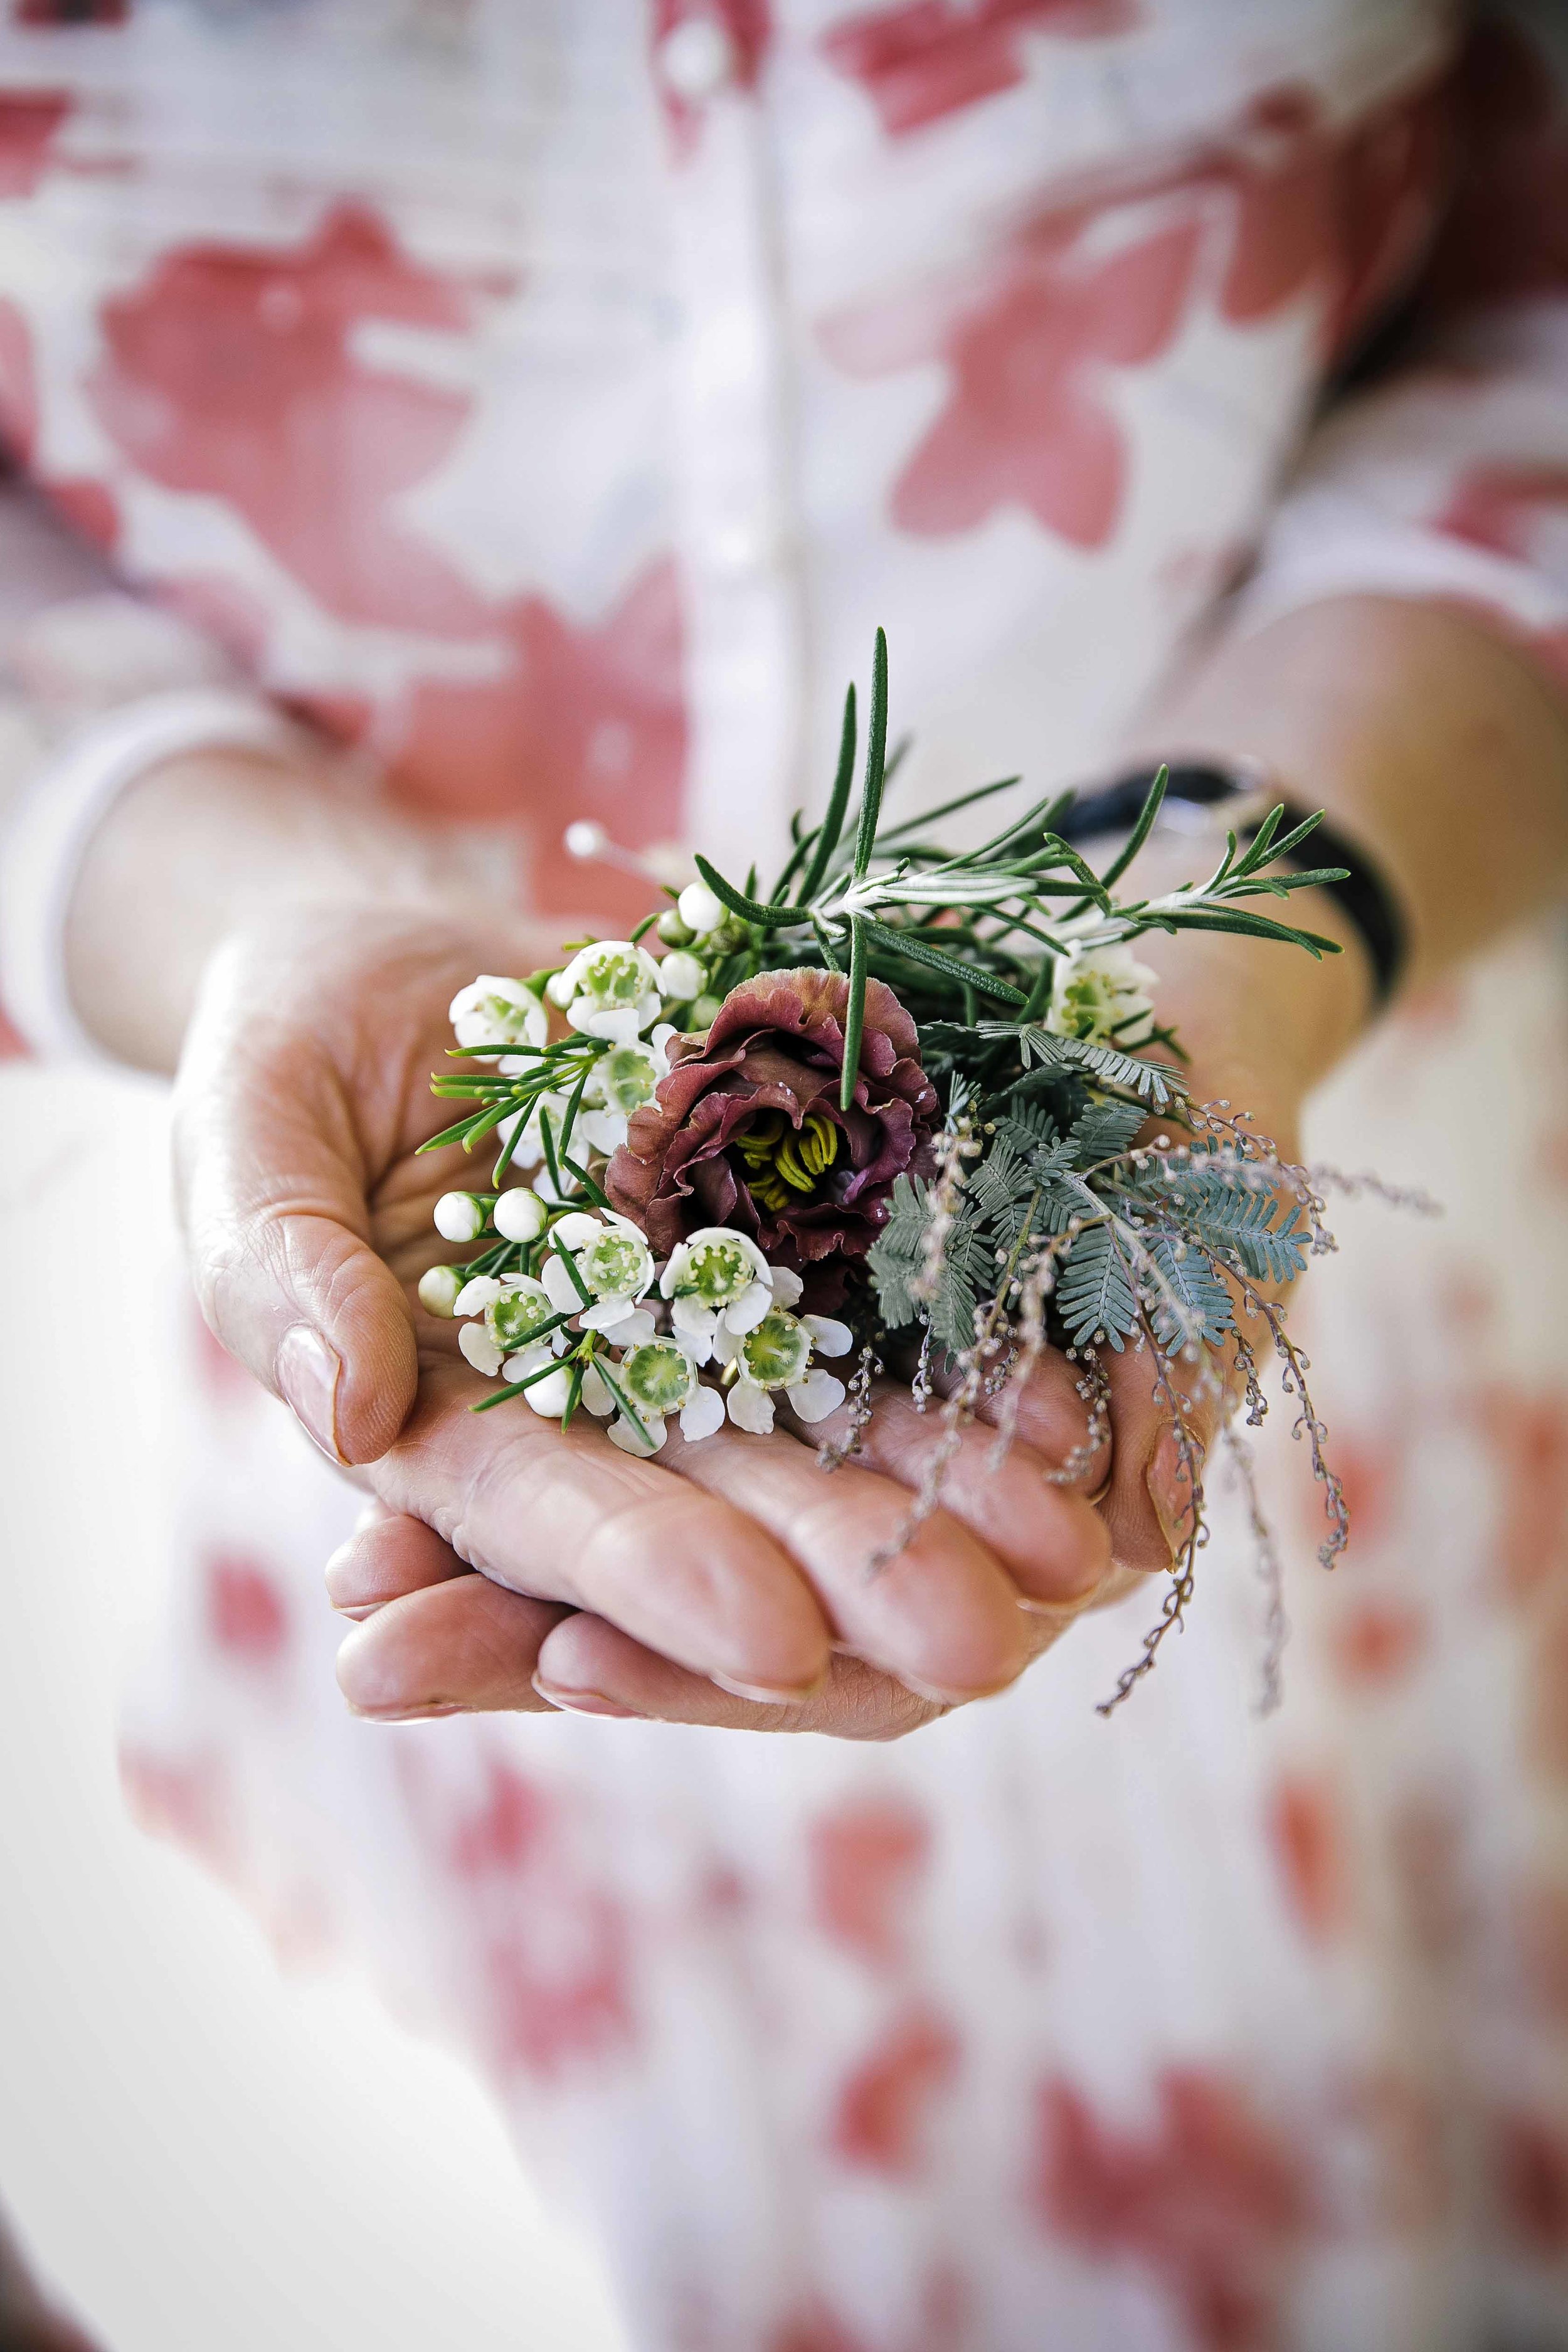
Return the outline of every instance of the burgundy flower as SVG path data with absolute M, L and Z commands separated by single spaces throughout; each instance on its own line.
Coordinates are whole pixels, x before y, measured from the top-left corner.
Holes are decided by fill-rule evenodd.
M 726 1223 L 752 1235 L 772 1262 L 799 1266 L 834 1255 L 863 1255 L 879 1235 L 896 1176 L 922 1170 L 938 1100 L 918 1060 L 916 1025 L 888 985 L 868 981 L 859 1068 L 851 1108 L 838 1108 L 848 982 L 842 976 L 807 968 L 764 972 L 731 992 L 705 1040 L 676 1040 L 670 1045 L 672 1066 L 652 1102 L 632 1115 L 627 1140 L 611 1160 L 605 1185 L 614 1207 L 642 1224 L 657 1254 L 665 1255 L 696 1227 Z

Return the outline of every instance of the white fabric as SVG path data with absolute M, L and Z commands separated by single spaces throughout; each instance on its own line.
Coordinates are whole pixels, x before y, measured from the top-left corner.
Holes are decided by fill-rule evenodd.
M 193 751 L 227 749 L 285 754 L 299 739 L 288 723 L 261 699 L 237 691 L 174 689 L 131 703 L 78 733 L 34 778 L 0 846 L 0 992 L 12 1020 L 36 1051 L 49 1057 L 100 1061 L 109 1058 L 80 1023 L 71 1001 L 64 953 L 65 927 L 78 873 L 89 841 L 111 803 L 159 762 Z

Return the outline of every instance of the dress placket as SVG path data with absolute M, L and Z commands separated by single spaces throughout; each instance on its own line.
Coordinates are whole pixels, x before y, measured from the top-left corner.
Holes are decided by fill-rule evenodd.
M 765 877 L 786 843 L 788 812 L 800 802 L 805 646 L 801 543 L 793 480 L 793 442 L 780 223 L 768 113 L 757 90 L 742 88 L 733 43 L 716 16 L 687 17 L 661 43 L 654 65 L 673 124 L 668 180 L 678 321 L 673 374 L 676 457 L 692 721 L 686 800 L 686 834 L 739 877 L 755 859 Z

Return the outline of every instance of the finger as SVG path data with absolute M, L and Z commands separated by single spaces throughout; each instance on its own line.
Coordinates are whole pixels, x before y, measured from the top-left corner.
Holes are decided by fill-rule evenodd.
M 176 1186 L 198 1295 L 205 1318 L 222 1344 L 290 1406 L 321 1450 L 341 1464 L 374 1461 L 391 1444 L 413 1401 L 418 1371 L 412 1315 L 398 1281 L 370 1245 L 364 1158 L 345 1083 L 322 1045 L 303 1027 L 259 1017 L 235 950 L 214 968 L 176 1081 L 174 1113 Z
M 532 1688 L 541 1644 L 566 1613 L 557 1605 L 521 1597 L 459 1566 L 458 1572 L 385 1603 L 350 1633 L 338 1653 L 338 1685 L 354 1713 L 385 1722 L 424 1719 L 462 1712 L 512 1711 L 546 1712 L 549 1703 Z
M 1180 1424 L 1159 1391 L 1150 1353 L 1124 1349 L 1105 1360 L 1113 1430 L 1111 1483 L 1101 1505 L 1115 1560 L 1127 1568 L 1167 1571 L 1184 1551 L 1202 1506 L 1205 1461 L 1224 1409 L 1222 1373 L 1205 1360 L 1200 1366 L 1172 1368 L 1181 1404 Z
M 484 1384 L 463 1364 L 445 1357 L 431 1364 L 410 1423 L 371 1474 L 383 1501 L 433 1526 L 463 1560 L 512 1591 L 598 1612 L 692 1670 L 785 1699 L 814 1686 L 826 1669 L 832 1633 L 808 1585 L 783 1549 L 740 1503 L 708 1496 L 662 1465 L 619 1454 L 584 1414 L 567 1430 L 517 1405 L 478 1416 L 467 1409 L 486 1393 Z
M 996 1395 L 983 1395 L 975 1406 L 975 1420 L 996 1430 L 1010 1425 L 1016 1436 L 1034 1450 L 1052 1471 L 1067 1471 L 1066 1485 L 1074 1490 L 1097 1496 L 1110 1474 L 1110 1424 L 1103 1412 L 1094 1411 L 1098 1387 L 1087 1364 L 1070 1360 L 1056 1348 L 1047 1348 L 1021 1382 L 1015 1375 Z M 948 1364 L 932 1367 L 933 1384 L 942 1396 L 951 1395 L 962 1376 Z
M 435 1531 L 417 1519 L 390 1511 L 374 1500 L 366 1508 L 350 1538 L 327 1560 L 323 1577 L 332 1606 L 342 1616 L 363 1619 L 396 1599 L 468 1572 L 464 1564 Z
M 881 1741 L 900 1738 L 950 1711 L 946 1704 L 915 1692 L 855 1657 L 836 1654 L 820 1687 L 802 1702 L 765 1707 L 740 1698 L 646 1649 L 604 1621 L 584 1612 L 568 1618 L 551 1633 L 540 1651 L 534 1687 L 563 1710 L 706 1725 L 722 1728 L 811 1733 L 845 1739 Z M 1036 1623 L 1032 1653 L 1037 1657 L 1065 1633 L 1071 1619 L 1064 1616 L 1055 1624 Z
M 994 1554 L 952 1515 L 940 1507 L 918 1522 L 912 1495 L 900 1485 L 850 1463 L 826 1475 L 805 1445 L 729 1429 L 717 1437 L 689 1445 L 672 1433 L 663 1455 L 682 1478 L 743 1508 L 784 1548 L 805 1575 L 836 1638 L 867 1662 L 937 1700 L 961 1702 L 1006 1686 L 1028 1661 L 1028 1635 L 1015 1586 Z
M 792 1705 L 763 1704 L 732 1694 L 651 1651 L 601 1619 L 514 1595 L 466 1568 L 450 1548 L 423 1524 L 384 1512 L 361 1527 L 331 1564 L 335 1590 L 374 1601 L 339 1655 L 339 1682 L 355 1712 L 385 1721 L 403 1721 L 463 1711 L 554 1708 L 615 1717 L 637 1717 L 736 1728 L 800 1731 L 858 1740 L 897 1738 L 946 1711 L 944 1703 L 916 1694 L 858 1659 L 835 1655 L 816 1692 Z M 1037 1618 L 1030 1632 L 1031 1654 L 1037 1657 L 1067 1630 L 1074 1612 Z
M 583 1612 L 563 1621 L 541 1647 L 535 1687 L 552 1706 L 564 1711 L 705 1725 L 715 1728 L 815 1733 L 848 1739 L 884 1740 L 902 1736 L 949 1711 L 943 1703 L 917 1694 L 855 1657 L 834 1655 L 818 1690 L 797 1703 L 766 1706 L 732 1694 L 634 1642 L 606 1622 Z
M 1089 1603 L 1111 1569 L 1106 1525 L 1084 1495 L 1049 1483 L 1053 1461 L 1017 1437 L 1002 1451 L 996 1429 L 976 1423 L 949 1433 L 940 1412 L 919 1412 L 908 1391 L 890 1383 L 878 1385 L 872 1419 L 861 1433 L 858 1460 L 918 1493 L 940 1448 L 952 1446 L 939 1488 L 942 1507 L 970 1529 L 999 1560 L 1026 1599 L 1058 1607 Z M 1088 1416 L 1075 1397 L 1077 1426 L 1047 1408 L 1035 1414 L 1032 1424 L 1051 1433 L 1056 1464 L 1068 1457 L 1087 1432 Z M 847 1432 L 847 1415 L 843 1411 L 808 1433 L 842 1438 Z

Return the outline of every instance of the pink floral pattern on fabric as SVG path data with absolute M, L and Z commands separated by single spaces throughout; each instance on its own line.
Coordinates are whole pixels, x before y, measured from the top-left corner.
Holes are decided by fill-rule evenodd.
M 597 623 L 580 625 L 540 594 L 521 597 L 488 616 L 502 662 L 498 677 L 476 682 L 425 677 L 413 686 L 404 709 L 386 728 L 393 788 L 411 804 L 483 819 L 523 814 L 528 838 L 526 886 L 536 904 L 568 908 L 581 900 L 585 883 L 562 847 L 563 829 L 574 818 L 598 817 L 629 847 L 677 835 L 687 741 L 681 603 L 675 566 L 660 560 L 640 572 Z M 646 913 L 647 883 L 599 870 L 594 877 L 595 900 L 607 915 Z M 321 711 L 327 724 L 341 727 L 343 714 Z
M 1469 353 L 1302 432 L 1331 365 L 1411 283 L 1455 163 L 1460 192 L 1430 272 L 1445 300 L 1542 302 L 1568 282 L 1568 130 L 1550 63 L 1513 27 L 1479 29 L 1458 91 L 1437 81 L 1443 13 L 1271 0 L 1204 22 L 1166 0 L 652 0 L 616 50 L 594 10 L 451 11 L 450 143 L 406 81 L 408 152 L 344 151 L 327 110 L 275 135 L 275 89 L 262 86 L 216 209 L 136 136 L 187 100 L 138 47 L 144 12 L 96 11 L 115 103 L 36 9 L 1 103 L 0 416 L 11 449 L 63 513 L 291 707 L 380 761 L 405 805 L 507 834 L 533 901 L 619 922 L 647 910 L 647 884 L 566 861 L 562 827 L 587 815 L 630 846 L 679 839 L 689 790 L 763 818 L 808 682 L 863 656 L 862 616 L 888 619 L 923 739 L 951 711 L 963 754 L 998 712 L 1005 762 L 1089 774 L 1186 628 L 1256 560 L 1281 595 L 1282 530 L 1310 541 L 1305 590 L 1443 594 L 1568 667 L 1560 378 Z M 1369 1051 L 1331 1156 L 1398 1174 L 1457 1097 L 1496 1107 L 1485 1170 L 1455 1159 L 1447 1222 L 1352 1229 L 1302 1304 L 1356 1528 L 1338 1579 L 1314 1582 L 1306 1506 L 1265 1454 L 1291 1560 L 1284 1714 L 1252 1722 L 1260 1612 L 1239 1532 L 1217 1533 L 1189 1638 L 1111 1733 L 1091 1713 L 1136 1621 L 1089 1612 L 1020 1688 L 891 1747 L 741 1738 L 561 1715 L 384 1727 L 343 1718 L 319 1572 L 358 1501 L 205 1333 L 182 1328 L 189 1453 L 179 1591 L 125 1764 L 132 1802 L 240 1886 L 286 1949 L 361 1948 L 479 2058 L 532 2167 L 577 2195 L 613 2242 L 643 2352 L 1020 2352 L 1090 2327 L 1133 2351 L 1256 2352 L 1314 2336 L 1324 2264 L 1349 2278 L 1339 2352 L 1431 2352 L 1425 2323 L 1461 2248 L 1489 2282 L 1519 2266 L 1555 2323 L 1568 2234 L 1568 2140 L 1548 2096 L 1568 2048 L 1568 1363 L 1499 1241 L 1529 1214 L 1547 1276 L 1568 1265 L 1568 992 L 1540 941 L 1416 1001 Z M 685 400 L 693 359 L 708 368 L 701 439 L 754 498 L 698 509 Z M 781 723 L 700 780 L 713 713 L 774 690 Z M 557 29 L 499 110 L 486 23 Z M 190 48 L 189 149 L 249 101 Z M 1037 131 L 1093 87 L 1117 95 L 1068 163 Z M 711 89 L 670 80 L 664 45 L 708 26 Z M 689 279 L 657 278 L 672 226 L 693 244 Z M 790 430 L 759 450 L 771 368 Z M 289 42 L 309 43 L 334 0 L 288 12 Z M 275 11 L 226 18 L 226 58 Z M 1120 121 L 1186 125 L 1152 152 Z
M 143 474 L 170 489 L 223 499 L 331 614 L 364 624 L 457 636 L 478 634 L 488 619 L 484 604 L 462 575 L 396 519 L 394 502 L 448 456 L 470 412 L 470 398 L 363 362 L 353 348 L 356 331 L 374 320 L 458 336 L 473 324 L 474 291 L 411 260 L 379 218 L 361 202 L 343 202 L 295 249 L 261 250 L 199 244 L 172 250 L 140 286 L 103 305 L 104 356 L 88 389 L 110 436 Z
M 1304 2234 L 1311 2220 L 1311 2198 L 1302 2163 L 1288 2134 L 1263 2122 L 1239 2088 L 1207 2072 L 1172 2069 L 1157 2084 L 1158 2121 L 1146 2132 L 1103 2120 L 1072 2083 L 1058 2079 L 1044 2085 L 1039 2095 L 1038 2201 L 1042 2218 L 1089 2252 L 1127 2253 L 1174 2289 L 1194 2342 L 1207 2352 L 1267 2352 L 1279 2334 L 1279 2274 L 1283 2259 Z
M 1207 284 L 1204 256 L 1221 250 L 1220 315 L 1239 327 L 1255 324 L 1300 298 L 1317 295 L 1324 350 L 1338 348 L 1414 263 L 1432 221 L 1442 154 L 1440 106 L 1432 96 L 1397 101 L 1337 140 L 1329 136 L 1309 95 L 1283 89 L 1258 99 L 1227 138 L 1182 171 L 1127 175 L 1115 195 L 1076 209 L 1046 208 L 998 243 L 984 267 L 889 302 L 832 316 L 819 331 L 827 356 L 850 375 L 876 377 L 939 358 L 950 380 L 944 407 L 903 463 L 889 495 L 893 524 L 916 536 L 948 536 L 977 529 L 1000 509 L 1018 506 L 1074 547 L 1101 549 L 1116 533 L 1128 493 L 1132 450 L 1115 395 L 1116 371 L 1148 367 L 1165 357 Z
M 1128 480 L 1127 439 L 1105 393 L 1105 370 L 1145 364 L 1170 346 L 1188 296 L 1202 235 L 1196 220 L 1176 220 L 1100 260 L 1087 234 L 1103 218 L 1097 209 L 1045 215 L 1013 236 L 984 276 L 926 304 L 837 319 L 822 331 L 828 355 L 852 374 L 876 375 L 932 355 L 943 360 L 952 385 L 945 406 L 904 464 L 891 490 L 890 512 L 897 528 L 919 536 L 948 536 L 976 529 L 1000 508 L 1020 505 L 1063 539 L 1084 549 L 1103 546 L 1116 527 Z
M 1135 28 L 1141 13 L 1136 0 L 905 0 L 905 5 L 868 8 L 833 25 L 822 37 L 822 50 L 837 69 L 864 87 L 888 135 L 897 138 L 1018 85 L 1024 79 L 1026 38 L 1104 39 Z
M 57 134 L 70 114 L 74 101 L 67 91 L 0 92 L 0 199 L 31 195 L 54 160 L 52 152 Z

